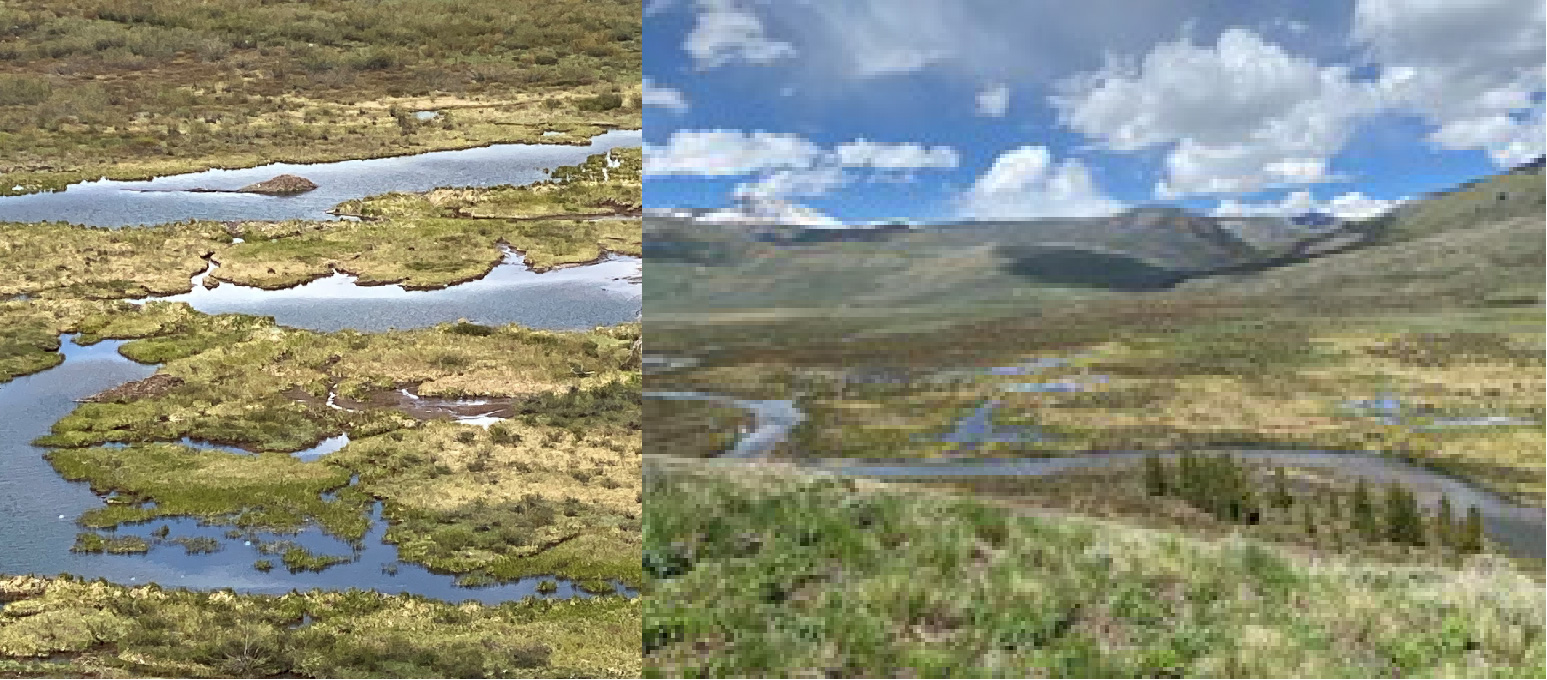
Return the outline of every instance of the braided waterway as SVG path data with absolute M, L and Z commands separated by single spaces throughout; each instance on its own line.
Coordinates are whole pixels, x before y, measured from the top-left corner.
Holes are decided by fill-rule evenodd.
M 387 526 L 376 503 L 368 536 L 352 544 L 310 527 L 296 534 L 244 533 L 239 539 L 225 536 L 230 527 L 206 525 L 194 518 L 168 518 L 118 529 L 116 535 L 144 537 L 153 544 L 148 553 L 128 555 L 73 553 L 78 517 L 104 503 L 86 484 L 65 482 L 32 444 L 86 397 L 152 375 L 157 367 L 133 363 L 117 352 L 123 341 L 104 341 L 86 347 L 67 337 L 61 339 L 62 365 L 0 384 L 0 553 L 0 574 L 73 575 L 131 585 L 155 582 L 164 586 L 276 593 L 299 589 L 367 588 L 389 593 L 405 592 L 449 600 L 475 599 L 492 602 L 528 597 L 589 597 L 569 580 L 540 576 L 478 588 L 457 587 L 454 577 L 397 561 L 397 547 L 382 541 Z M 328 210 L 343 200 L 395 191 L 419 191 L 437 187 L 526 183 L 545 178 L 549 168 L 580 163 L 589 155 L 639 143 L 639 131 L 615 131 L 593 138 L 589 146 L 505 145 L 393 158 L 300 166 L 275 165 L 236 171 L 218 170 L 140 182 L 81 183 L 59 193 L 0 198 L 0 221 L 64 221 L 110 227 L 200 219 L 329 219 Z M 519 254 L 507 250 L 506 259 L 481 279 L 439 290 L 410 291 L 398 286 L 361 286 L 341 272 L 294 288 L 273 291 L 228 284 L 207 290 L 202 281 L 217 263 L 194 278 L 191 292 L 159 299 L 182 302 L 208 314 L 237 313 L 274 317 L 281 325 L 327 332 L 350 328 L 366 332 L 421 328 L 462 319 L 490 325 L 517 323 L 530 328 L 573 330 L 637 321 L 640 311 L 639 258 L 611 255 L 594 264 L 536 273 L 528 269 Z M 316 191 L 290 197 L 188 192 L 192 188 L 234 188 L 284 172 L 303 174 L 321 185 Z M 277 540 L 291 541 L 314 553 L 350 558 L 320 572 L 288 573 L 274 555 L 261 555 L 258 545 Z M 183 546 L 150 534 L 165 524 L 171 538 L 218 540 L 220 550 L 188 555 Z M 294 455 L 309 460 L 323 457 L 349 443 L 346 434 Z M 501 419 L 487 413 L 454 418 L 469 425 L 486 426 Z M 267 556 L 276 566 L 269 573 L 254 570 L 253 562 Z M 546 579 L 558 583 L 556 592 L 538 593 L 537 585 Z M 229 448 L 196 441 L 183 441 L 194 448 Z M 636 592 L 614 582 L 617 592 Z
M 1229 453 L 1244 461 L 1272 465 L 1326 469 L 1351 478 L 1361 478 L 1376 484 L 1395 482 L 1412 489 L 1422 505 L 1435 505 L 1442 494 L 1459 508 L 1476 507 L 1481 514 L 1486 534 L 1515 557 L 1547 558 L 1547 512 L 1543 508 L 1524 506 L 1466 481 L 1377 452 L 1357 451 L 1256 449 L 1218 449 L 1211 453 Z M 779 461 L 811 470 L 851 477 L 912 481 L 967 477 L 1034 477 L 1118 466 L 1137 469 L 1145 456 L 1154 454 L 1173 461 L 1180 452 L 1102 451 L 1085 453 L 1059 453 L 1054 457 L 1024 458 L 973 458 L 953 457 L 948 460 L 858 460 L 823 458 L 796 458 Z M 761 462 L 805 417 L 794 401 L 749 399 L 698 391 L 660 390 L 646 390 L 645 398 L 717 401 L 750 411 L 755 426 L 719 458 L 727 465 Z M 1005 441 L 1006 433 L 995 431 L 987 425 L 998 402 L 991 400 L 975 408 L 945 440 L 960 444 Z M 683 358 L 651 357 L 651 365 L 687 368 L 697 363 Z M 1007 368 L 987 370 L 990 375 L 1027 375 L 1058 363 L 1012 372 Z

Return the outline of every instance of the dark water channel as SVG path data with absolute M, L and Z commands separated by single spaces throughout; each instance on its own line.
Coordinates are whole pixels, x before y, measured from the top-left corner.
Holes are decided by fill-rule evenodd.
M 512 144 L 375 159 L 312 164 L 273 164 L 238 170 L 210 170 L 132 182 L 104 180 L 72 184 L 63 191 L 0 198 L 0 221 L 34 222 L 60 220 L 84 225 L 115 227 L 184 221 L 188 219 L 239 220 L 335 219 L 327 212 L 343 201 L 396 191 L 423 191 L 438 187 L 524 184 L 544 179 L 552 168 L 580 163 L 588 156 L 620 147 L 641 145 L 641 133 L 636 130 L 614 130 L 595 137 L 585 146 Z M 233 190 L 282 174 L 294 174 L 312 180 L 319 188 L 303 194 L 288 196 L 230 193 L 197 193 L 187 189 Z

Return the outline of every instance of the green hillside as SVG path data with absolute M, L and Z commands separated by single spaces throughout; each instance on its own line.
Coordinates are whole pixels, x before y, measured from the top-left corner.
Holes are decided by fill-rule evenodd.
M 713 473 L 680 464 L 647 472 L 646 562 L 657 577 L 645 616 L 646 675 L 660 677 L 1540 677 L 1544 670 L 1542 591 L 1532 580 L 1488 558 L 1475 558 L 1463 568 L 1401 567 L 1334 556 L 1310 557 L 1242 538 L 1203 540 L 1176 533 L 1054 515 L 1033 516 L 979 500 L 772 470 Z
M 1543 168 L 1539 165 L 1529 165 L 1513 171 L 1493 176 L 1407 204 L 1371 222 L 1368 226 L 1377 233 L 1380 243 L 1394 243 L 1466 228 L 1475 225 L 1519 218 L 1534 218 L 1540 226 L 1547 200 L 1547 192 L 1544 188 Z

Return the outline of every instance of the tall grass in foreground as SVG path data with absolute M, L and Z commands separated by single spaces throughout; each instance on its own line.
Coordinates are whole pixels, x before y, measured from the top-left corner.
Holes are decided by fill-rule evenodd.
M 1027 516 L 979 501 L 774 470 L 727 472 L 665 463 L 646 472 L 645 566 L 655 578 L 645 614 L 646 674 L 659 677 L 747 676 L 930 677 L 1535 677 L 1544 674 L 1542 588 L 1492 557 L 1474 556 L 1464 569 L 1393 567 L 1338 558 L 1306 559 L 1239 537 L 1210 541 L 1091 520 Z

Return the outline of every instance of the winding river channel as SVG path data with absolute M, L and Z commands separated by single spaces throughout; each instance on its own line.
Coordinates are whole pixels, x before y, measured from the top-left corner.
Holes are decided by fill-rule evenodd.
M 138 535 L 154 544 L 148 553 L 133 555 L 71 553 L 81 514 L 104 503 L 86 484 L 65 482 L 32 444 L 87 396 L 154 374 L 156 366 L 136 364 L 117 353 L 123 341 L 103 341 L 87 347 L 62 337 L 63 364 L 0 386 L 0 574 L 69 574 L 133 585 L 154 582 L 164 586 L 280 593 L 296 589 L 370 588 L 389 593 L 406 592 L 453 601 L 468 599 L 496 602 L 527 597 L 589 597 L 568 580 L 540 576 L 476 589 L 456 586 L 454 577 L 398 561 L 396 546 L 383 542 L 386 525 L 377 502 L 368 536 L 353 545 L 312 527 L 295 534 L 247 534 L 231 539 L 223 526 L 206 526 L 191 518 L 171 518 L 118 529 L 117 536 Z M 114 227 L 197 219 L 326 219 L 326 211 L 343 200 L 394 191 L 419 191 L 440 186 L 467 186 L 526 183 L 546 177 L 546 169 L 579 163 L 591 154 L 639 142 L 639 131 L 613 131 L 594 138 L 589 146 L 504 145 L 384 159 L 299 166 L 275 165 L 236 171 L 217 170 L 139 182 L 81 183 L 59 193 L 0 198 L 0 220 L 33 221 L 59 220 Z M 367 332 L 419 328 L 461 319 L 488 324 L 519 323 L 527 327 L 570 330 L 635 321 L 640 313 L 639 258 L 610 256 L 593 265 L 533 273 L 513 251 L 487 277 L 436 291 L 407 291 L 398 286 L 359 286 L 342 273 L 290 289 L 269 291 L 228 284 L 205 290 L 200 274 L 191 293 L 163 298 L 186 302 L 202 312 L 274 316 L 279 324 L 327 332 L 350 328 Z M 314 553 L 351 558 L 320 572 L 256 571 L 260 542 L 290 540 Z M 285 172 L 302 174 L 321 185 L 318 190 L 294 197 L 199 193 L 159 189 L 232 188 Z M 210 538 L 221 546 L 212 553 L 190 554 L 180 544 L 155 540 L 152 532 L 165 525 L 173 538 Z M 347 444 L 347 437 L 336 437 L 295 456 L 312 460 Z M 537 592 L 544 579 L 559 583 L 555 593 Z M 486 426 L 492 418 L 469 418 L 461 421 Z M 636 592 L 616 582 L 618 592 Z
M 1212 453 L 1228 453 L 1240 459 L 1263 464 L 1325 469 L 1378 484 L 1397 482 L 1414 490 L 1421 504 L 1434 505 L 1443 493 L 1459 508 L 1477 507 L 1489 537 L 1512 555 L 1539 559 L 1547 557 L 1547 511 L 1516 504 L 1504 497 L 1454 477 L 1407 463 L 1394 457 L 1366 451 L 1219 449 Z M 780 460 L 807 469 L 845 476 L 916 481 L 952 477 L 1026 477 L 1054 475 L 1071 471 L 1120 466 L 1137 468 L 1145 456 L 1156 454 L 1173 461 L 1180 452 L 1103 451 L 1043 458 L 952 458 L 948 460 L 901 459 L 897 460 L 800 459 Z M 753 430 L 740 438 L 721 458 L 736 459 L 741 463 L 764 459 L 805 418 L 793 401 L 747 399 L 699 391 L 646 390 L 645 398 L 716 401 L 750 411 L 754 420 Z M 990 417 L 998 402 L 989 400 L 961 419 L 954 432 L 941 439 L 967 446 L 996 441 L 1024 441 L 1013 434 L 993 430 Z M 656 373 L 694 366 L 697 362 L 682 358 L 649 357 L 648 365 L 670 367 Z M 989 369 L 989 374 L 1007 374 L 999 369 Z M 1025 436 L 1036 439 L 1039 433 L 1031 432 Z

